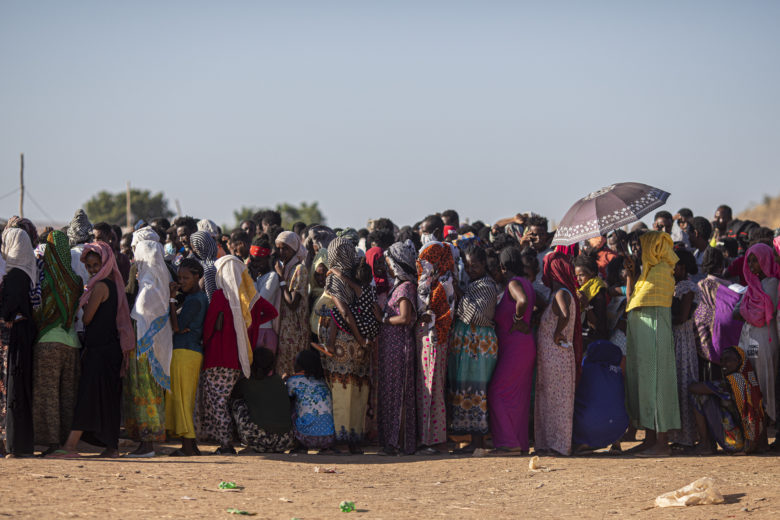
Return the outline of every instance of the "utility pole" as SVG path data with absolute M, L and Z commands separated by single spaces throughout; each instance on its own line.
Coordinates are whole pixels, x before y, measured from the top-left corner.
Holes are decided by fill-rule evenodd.
M 182 211 L 180 203 L 178 199 L 175 199 L 175 204 L 177 211 L 177 216 L 183 216 Z
M 133 228 L 132 218 L 131 211 L 131 190 L 129 181 L 127 181 L 126 190 L 126 226 L 129 232 L 131 232 Z
M 19 214 L 20 218 L 24 218 L 24 211 L 23 207 L 24 203 L 24 155 L 23 152 L 20 156 L 20 189 L 19 210 Z

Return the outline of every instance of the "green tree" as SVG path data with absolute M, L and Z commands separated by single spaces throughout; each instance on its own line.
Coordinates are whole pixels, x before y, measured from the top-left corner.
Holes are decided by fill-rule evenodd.
M 298 206 L 293 205 L 285 202 L 276 205 L 275 210 L 281 214 L 282 218 L 282 227 L 289 230 L 295 222 L 301 221 L 307 224 L 326 224 L 326 219 L 316 201 L 311 203 L 303 202 Z M 269 208 L 260 208 L 243 206 L 238 210 L 234 210 L 235 224 L 237 228 L 243 220 L 249 219 L 255 214 Z
M 121 225 L 126 224 L 126 192 L 113 194 L 102 190 L 85 203 L 84 208 L 90 220 L 94 223 L 104 221 L 110 224 Z M 131 201 L 131 222 L 142 218 L 148 220 L 159 217 L 171 218 L 174 214 L 168 207 L 168 202 L 161 191 L 153 195 L 149 190 L 131 189 L 130 195 Z

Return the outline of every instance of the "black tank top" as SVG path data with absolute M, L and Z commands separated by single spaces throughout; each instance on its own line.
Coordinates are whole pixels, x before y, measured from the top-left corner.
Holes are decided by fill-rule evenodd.
M 85 346 L 89 348 L 103 348 L 117 345 L 119 340 L 116 322 L 117 312 L 117 292 L 116 285 L 112 279 L 106 278 L 97 283 L 104 283 L 107 285 L 109 292 L 108 298 L 100 304 L 90 324 L 85 326 Z

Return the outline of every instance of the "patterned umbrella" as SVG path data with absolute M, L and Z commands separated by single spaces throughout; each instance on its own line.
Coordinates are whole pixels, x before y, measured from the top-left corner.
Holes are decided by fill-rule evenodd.
M 625 182 L 611 185 L 589 194 L 575 203 L 565 215 L 556 231 L 552 245 L 568 245 L 599 236 L 639 220 L 643 216 L 666 203 L 670 193 L 648 185 L 634 182 Z

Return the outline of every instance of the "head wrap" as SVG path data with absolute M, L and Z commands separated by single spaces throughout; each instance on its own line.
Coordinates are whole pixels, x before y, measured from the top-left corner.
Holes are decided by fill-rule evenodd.
M 309 293 L 315 302 L 324 292 L 324 287 L 318 286 L 316 280 L 316 270 L 319 265 L 323 264 L 327 267 L 327 249 L 320 249 L 315 256 L 312 263 L 311 268 L 309 271 Z
M 748 249 L 745 255 L 745 261 L 743 265 L 743 274 L 748 286 L 747 290 L 740 305 L 740 313 L 747 323 L 757 327 L 762 327 L 772 321 L 775 311 L 774 304 L 771 297 L 765 293 L 760 278 L 750 271 L 749 263 L 750 254 L 757 259 L 761 269 L 766 277 L 778 277 L 778 266 L 774 259 L 771 247 L 763 243 L 757 243 Z
M 457 235 L 457 229 L 453 226 L 449 225 L 445 225 L 443 228 L 443 237 L 445 238 L 451 234 L 453 234 Z
M 145 354 L 149 363 L 152 375 L 157 383 L 166 390 L 170 390 L 170 367 L 173 337 L 169 316 L 170 304 L 169 304 L 171 276 L 165 264 L 163 247 L 158 240 L 141 240 L 135 245 L 134 256 L 138 272 L 138 292 L 130 315 L 136 321 L 137 339 L 136 359 L 141 359 Z
M 135 248 L 138 243 L 142 241 L 152 241 L 159 242 L 160 238 L 157 232 L 152 228 L 148 226 L 139 229 L 133 232 L 131 243 L 131 247 Z
M 198 231 L 190 235 L 190 246 L 194 255 L 204 268 L 204 288 L 207 296 L 210 302 L 213 293 L 217 288 L 215 279 L 216 275 L 216 270 L 215 263 L 217 259 L 217 245 L 215 240 L 208 232 L 202 231 Z
M 336 233 L 337 237 L 341 238 L 345 238 L 351 241 L 353 245 L 353 247 L 357 247 L 360 241 L 359 233 L 353 228 L 348 227 Z
M 34 288 L 38 282 L 38 273 L 36 260 L 30 238 L 27 232 L 20 228 L 10 227 L 6 227 L 2 234 L 2 247 L 1 251 L 6 263 L 6 273 L 15 268 L 19 269 L 27 274 L 30 279 L 31 288 Z
M 271 256 L 271 249 L 256 245 L 251 245 L 249 251 L 251 256 L 261 258 Z
M 417 261 L 417 251 L 412 241 L 408 239 L 403 242 L 397 242 L 391 245 L 385 253 L 386 260 L 392 269 L 394 273 L 397 285 L 404 281 L 412 282 L 416 284 L 417 280 L 416 259 Z
M 29 235 L 31 243 L 35 245 L 38 241 L 38 234 L 37 229 L 33 223 L 27 218 L 22 218 L 18 216 L 13 216 L 7 221 L 6 227 L 23 229 Z
M 383 252 L 381 247 L 374 247 L 367 250 L 365 254 L 366 262 L 372 270 L 373 278 L 377 288 L 377 294 L 381 294 L 388 291 L 390 287 L 389 282 L 386 276 L 381 277 L 376 275 L 375 265 L 378 260 L 382 258 Z
M 236 332 L 238 356 L 242 371 L 245 377 L 250 377 L 252 360 L 252 346 L 249 341 L 248 330 L 252 322 L 251 309 L 259 297 L 245 264 L 238 257 L 227 255 L 222 257 L 215 262 L 216 272 L 216 287 L 222 290 L 229 304 L 233 318 L 233 325 Z
M 431 338 L 434 343 L 447 341 L 454 314 L 454 290 L 453 283 L 455 266 L 452 251 L 447 244 L 435 241 L 427 243 L 422 249 L 416 263 L 418 278 L 417 296 L 418 302 L 418 312 L 430 315 L 432 319 L 428 329 L 435 337 Z
M 647 231 L 640 238 L 642 261 L 642 268 L 640 277 L 636 283 L 625 312 L 638 307 L 648 306 L 671 307 L 675 283 L 672 270 L 679 260 L 678 256 L 674 253 L 673 242 L 670 235 L 664 232 L 654 231 Z
M 582 328 L 580 304 L 577 294 L 578 286 L 575 275 L 574 268 L 569 257 L 561 252 L 554 252 L 544 257 L 542 279 L 544 284 L 552 289 L 554 281 L 568 290 L 574 303 L 575 313 L 569 318 L 574 320 L 574 326 L 572 342 L 575 358 L 577 379 L 581 373 L 581 364 L 583 352 L 582 337 Z M 555 297 L 551 293 L 551 300 Z
M 75 214 L 69 225 L 67 232 L 71 247 L 80 244 L 88 242 L 93 229 L 93 227 L 83 209 L 78 209 Z
M 219 228 L 213 220 L 203 219 L 197 222 L 197 230 L 205 232 L 212 236 L 214 238 L 221 233 L 220 232 Z
M 42 304 L 35 316 L 40 338 L 57 325 L 67 332 L 72 328 L 79 304 L 79 299 L 83 291 L 84 281 L 72 271 L 71 256 L 68 237 L 62 231 L 54 230 L 49 234 L 44 255 L 44 280 L 42 286 Z
M 357 263 L 357 256 L 354 243 L 349 239 L 345 237 L 339 237 L 330 242 L 327 251 L 327 261 L 329 269 L 339 269 L 344 276 L 352 277 L 354 268 Z M 326 279 L 325 290 L 333 297 L 348 305 L 353 302 L 355 295 L 351 287 L 334 274 L 329 274 Z
M 288 231 L 282 231 L 277 237 L 275 241 L 277 243 L 282 243 L 288 245 L 294 252 L 294 256 L 284 265 L 284 280 L 288 280 L 293 268 L 298 264 L 303 262 L 306 257 L 306 251 L 298 234 Z
M 762 406 L 762 395 L 756 374 L 744 351 L 739 347 L 730 347 L 738 354 L 740 361 L 739 369 L 725 377 L 734 396 L 736 406 L 740 414 L 745 440 L 755 445 L 765 427 L 765 416 Z
M 124 294 L 125 285 L 117 266 L 114 254 L 110 245 L 104 242 L 94 242 L 85 245 L 81 255 L 81 262 L 84 263 L 88 254 L 92 251 L 100 256 L 102 263 L 101 269 L 88 281 L 86 288 L 79 301 L 81 307 L 85 306 L 89 300 L 92 291 L 97 283 L 107 278 L 115 283 L 117 294 L 117 310 L 116 323 L 121 348 L 123 352 L 127 352 L 135 348 L 135 334 L 130 319 L 128 302 Z

